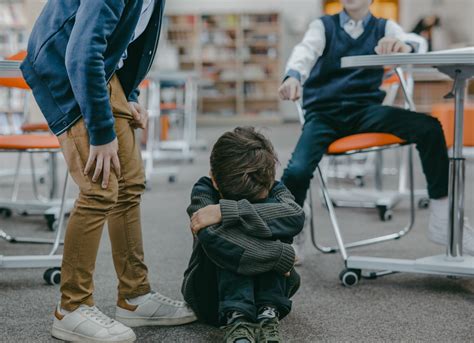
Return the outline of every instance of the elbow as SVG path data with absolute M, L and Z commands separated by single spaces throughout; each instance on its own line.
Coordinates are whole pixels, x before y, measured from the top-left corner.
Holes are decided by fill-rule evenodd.
M 299 215 L 295 218 L 294 231 L 294 236 L 295 236 L 300 233 L 303 229 L 305 222 L 305 215 L 303 211 L 302 211 L 300 215 Z

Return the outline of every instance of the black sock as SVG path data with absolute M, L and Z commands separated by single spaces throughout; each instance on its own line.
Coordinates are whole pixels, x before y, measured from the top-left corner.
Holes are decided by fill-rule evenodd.
M 257 320 L 260 321 L 265 319 L 269 319 L 278 318 L 279 316 L 278 310 L 273 306 L 269 305 L 266 305 L 259 308 L 258 313 Z

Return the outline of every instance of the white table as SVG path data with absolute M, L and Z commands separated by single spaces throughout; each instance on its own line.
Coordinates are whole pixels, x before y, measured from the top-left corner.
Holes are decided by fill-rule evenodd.
M 17 61 L 14 61 L 0 60 L 0 77 L 20 77 L 22 76 L 21 72 L 19 68 L 21 62 Z
M 394 272 L 404 272 L 467 276 L 474 276 L 474 257 L 462 255 L 462 239 L 464 219 L 465 161 L 463 155 L 463 130 L 464 102 L 467 80 L 474 76 L 474 48 L 469 48 L 417 54 L 369 55 L 345 57 L 341 59 L 341 68 L 379 68 L 385 66 L 403 66 L 410 65 L 414 68 L 421 67 L 432 67 L 454 79 L 453 92 L 447 95 L 454 98 L 455 120 L 453 155 L 450 159 L 449 202 L 449 227 L 447 247 L 445 255 L 432 256 L 414 260 L 366 257 L 360 256 L 348 256 L 346 260 L 346 268 L 360 270 L 364 269 L 381 270 L 386 270 Z

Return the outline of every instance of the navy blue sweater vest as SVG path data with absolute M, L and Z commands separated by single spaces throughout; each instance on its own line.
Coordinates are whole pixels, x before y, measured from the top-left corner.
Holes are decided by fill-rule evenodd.
M 383 68 L 363 69 L 341 68 L 341 58 L 347 56 L 366 55 L 375 54 L 374 50 L 379 40 L 385 36 L 385 30 L 386 20 L 372 16 L 366 26 L 362 35 L 355 39 L 348 35 L 340 25 L 339 14 L 331 16 L 325 16 L 321 18 L 325 28 L 326 45 L 322 55 L 317 61 L 304 85 L 303 106 L 307 111 L 339 104 L 379 104 L 384 100 L 385 92 L 380 89 L 383 76 Z

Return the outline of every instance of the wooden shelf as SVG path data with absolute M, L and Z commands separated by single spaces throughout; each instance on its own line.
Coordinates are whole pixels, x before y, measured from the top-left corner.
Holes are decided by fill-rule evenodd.
M 199 97 L 199 106 L 202 112 L 222 113 L 207 116 L 214 119 L 218 117 L 246 120 L 260 116 L 255 114 L 260 112 L 266 117 L 269 112 L 278 112 L 280 103 L 276 89 L 281 81 L 278 75 L 280 71 L 281 57 L 281 18 L 278 12 L 271 13 L 235 13 L 213 14 L 202 13 L 190 15 L 172 14 L 168 16 L 171 24 L 168 29 L 171 38 L 176 38 L 176 45 L 180 54 L 192 55 L 180 59 L 181 67 L 187 67 L 194 66 L 195 70 L 206 80 L 206 89 L 224 93 L 227 87 L 232 87 L 235 91 L 235 95 L 215 96 L 206 96 L 205 92 Z M 271 76 L 252 79 L 253 75 L 257 76 L 266 75 Z M 252 96 L 252 91 L 265 96 Z M 228 113 L 235 111 L 237 115 L 232 116 Z M 219 57 L 227 54 L 231 55 L 224 58 Z M 271 96 L 273 89 L 275 89 L 275 95 Z

